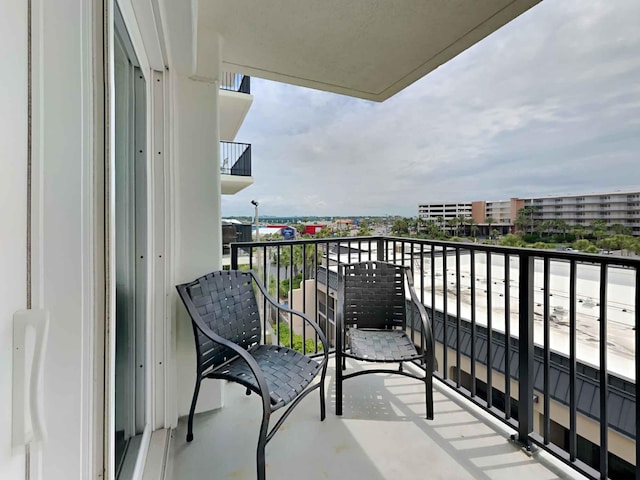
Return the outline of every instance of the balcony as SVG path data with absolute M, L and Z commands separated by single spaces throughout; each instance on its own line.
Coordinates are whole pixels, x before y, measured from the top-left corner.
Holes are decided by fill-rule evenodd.
M 508 466 L 496 467 L 495 475 L 513 475 L 513 465 L 524 471 L 532 463 L 549 474 L 544 463 L 533 462 L 505 440 L 508 431 L 525 448 L 550 454 L 579 473 L 592 478 L 633 478 L 639 450 L 635 441 L 638 416 L 636 382 L 640 365 L 635 353 L 640 342 L 640 294 L 640 261 L 636 258 L 606 256 L 461 243 L 380 237 L 328 239 L 232 244 L 232 265 L 237 265 L 239 251 L 248 254 L 249 263 L 289 304 L 320 320 L 319 305 L 335 308 L 340 299 L 338 265 L 371 258 L 406 265 L 413 273 L 415 287 L 433 321 L 436 339 L 438 393 L 442 403 L 437 403 L 435 422 L 424 421 L 416 414 L 421 405 L 412 389 L 421 387 L 408 383 L 395 384 L 383 377 L 373 377 L 354 388 L 367 392 L 366 400 L 348 397 L 352 415 L 341 419 L 329 418 L 326 426 L 316 425 L 315 404 L 309 400 L 309 410 L 292 416 L 305 424 L 295 435 L 312 435 L 313 440 L 302 462 L 313 465 L 312 475 L 341 463 L 340 448 L 353 449 L 360 462 L 352 471 L 372 472 L 372 478 L 385 478 L 391 470 L 401 473 L 409 461 L 410 470 L 437 468 L 438 458 L 445 458 L 443 468 L 469 468 L 465 476 L 479 479 L 478 465 L 492 466 L 481 450 L 459 451 L 452 443 L 487 439 L 486 450 L 502 444 L 496 458 L 511 458 Z M 401 445 L 404 436 L 420 437 L 421 450 L 409 456 L 382 456 L 380 452 Z M 274 468 L 293 468 L 275 460 L 288 449 L 306 448 L 302 442 L 273 439 Z M 466 422 L 451 415 L 454 403 L 461 415 L 472 415 L 477 410 L 500 425 L 473 420 L 468 428 L 455 427 Z M 235 413 L 224 411 L 202 415 L 203 433 Z M 266 322 L 265 341 L 279 338 L 279 322 Z M 333 322 L 320 322 L 330 339 L 335 338 Z M 252 473 L 250 448 L 244 466 Z M 273 312 L 267 318 L 291 321 Z M 291 331 L 304 337 L 310 333 L 296 330 L 295 322 Z M 321 466 L 315 463 L 318 457 L 326 459 Z M 296 265 L 293 259 L 307 259 Z M 285 282 L 293 276 L 299 280 Z M 455 466 L 446 463 L 453 458 Z
M 251 144 L 228 142 L 223 142 L 220 142 L 220 153 L 221 165 L 220 169 L 221 177 L 221 186 L 222 194 L 234 194 L 251 185 L 254 181 L 251 175 Z
M 234 141 L 238 131 L 246 116 L 253 101 L 253 97 L 250 93 L 250 77 L 248 76 L 235 73 L 223 72 L 220 88 L 219 96 L 220 110 L 220 139 L 224 141 Z
M 330 365 L 327 375 L 327 416 L 324 422 L 319 422 L 318 401 L 315 393 L 305 398 L 266 447 L 267 478 L 275 480 L 300 477 L 309 480 L 341 479 L 346 478 L 374 480 L 424 478 L 477 479 L 509 479 L 516 475 L 522 480 L 575 478 L 576 474 L 544 452 L 533 457 L 527 455 L 514 443 L 507 440 L 509 431 L 480 409 L 463 399 L 445 386 L 437 384 L 434 391 L 435 420 L 427 421 L 424 417 L 424 386 L 403 377 L 382 375 L 358 377 L 345 385 L 346 398 L 342 417 L 336 417 L 333 394 L 334 367 Z M 255 479 L 255 447 L 261 412 L 260 403 L 255 396 L 247 397 L 240 386 L 231 384 L 226 387 L 227 405 L 221 410 L 196 415 L 194 422 L 194 441 L 186 444 L 186 421 L 182 418 L 172 436 L 173 479 L 190 479 L 211 478 L 249 480 Z
M 250 76 L 236 73 L 227 72 L 223 72 L 222 79 L 220 87 L 223 90 L 241 93 L 246 94 L 250 94 Z

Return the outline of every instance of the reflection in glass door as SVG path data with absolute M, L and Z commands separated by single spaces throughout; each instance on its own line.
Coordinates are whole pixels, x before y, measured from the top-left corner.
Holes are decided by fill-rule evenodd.
M 117 10 L 114 46 L 115 105 L 115 281 L 116 286 L 115 357 L 115 466 L 116 478 L 127 479 L 132 475 L 146 421 L 145 373 L 147 368 L 146 361 L 146 313 L 145 309 L 146 287 L 146 134 L 145 81 L 121 17 Z

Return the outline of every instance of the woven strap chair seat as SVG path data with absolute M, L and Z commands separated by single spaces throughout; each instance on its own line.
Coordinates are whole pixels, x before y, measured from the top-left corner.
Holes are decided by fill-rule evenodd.
M 359 359 L 387 362 L 405 361 L 422 357 L 417 351 L 413 343 L 404 331 L 398 330 L 353 329 L 349 329 L 349 336 L 352 355 Z
M 264 374 L 269 390 L 271 404 L 281 406 L 286 405 L 297 397 L 312 381 L 320 369 L 322 365 L 313 359 L 287 347 L 268 345 L 257 345 L 249 350 Z M 220 370 L 215 371 L 214 377 L 220 377 L 238 382 L 256 392 L 259 390 L 255 377 L 246 362 L 238 357 Z

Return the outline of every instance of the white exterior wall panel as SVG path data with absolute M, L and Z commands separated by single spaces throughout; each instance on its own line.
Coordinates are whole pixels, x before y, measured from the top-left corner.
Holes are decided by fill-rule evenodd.
M 0 145 L 4 146 L 0 162 L 2 170 L 0 178 L 0 406 L 0 475 L 3 480 L 21 480 L 25 478 L 23 448 L 12 449 L 12 396 L 13 312 L 26 308 L 27 184 L 27 134 L 28 130 L 27 107 L 28 100 L 27 77 L 27 9 L 25 0 L 8 0 L 3 4 L 0 19 L 0 42 L 3 46 L 3 60 L 0 64 L 0 131 Z

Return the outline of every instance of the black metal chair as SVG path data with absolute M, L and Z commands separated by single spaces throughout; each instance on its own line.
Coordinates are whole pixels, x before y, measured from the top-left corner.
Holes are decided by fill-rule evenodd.
M 407 267 L 376 261 L 365 261 L 359 263 L 343 265 L 340 272 L 340 289 L 336 338 L 336 415 L 342 415 L 343 405 L 343 380 L 364 374 L 375 373 L 394 373 L 424 381 L 426 390 L 426 419 L 433 419 L 432 375 L 435 364 L 435 349 L 432 325 L 424 307 L 414 291 L 412 277 Z M 342 371 L 346 369 L 346 358 L 369 362 L 392 363 L 399 363 L 398 370 L 384 369 L 366 369 L 347 374 Z M 419 318 L 419 330 L 422 338 L 417 347 L 407 333 L 407 304 L 408 300 L 411 307 L 410 311 L 419 313 L 412 318 Z M 403 370 L 403 362 L 417 362 L 425 364 L 425 377 Z M 405 281 L 408 286 L 410 300 L 406 298 Z
M 187 442 L 193 441 L 193 418 L 201 382 L 206 378 L 221 379 L 239 383 L 247 388 L 247 395 L 255 391 L 262 399 L 263 412 L 257 447 L 257 475 L 259 480 L 265 480 L 265 447 L 292 410 L 304 397 L 316 388 L 320 388 L 320 404 L 321 420 L 325 419 L 325 392 L 324 387 L 329 347 L 325 336 L 317 324 L 304 314 L 277 303 L 252 271 L 220 271 L 205 275 L 190 283 L 177 286 L 179 294 L 191 317 L 195 340 L 197 359 L 197 378 L 188 420 Z M 260 314 L 253 286 L 257 286 L 268 301 L 283 312 L 289 312 L 302 318 L 313 327 L 322 343 L 323 355 L 316 359 L 284 346 L 260 344 L 262 328 Z M 270 414 L 289 404 L 283 414 L 269 431 Z M 312 385 L 311 381 L 321 372 L 320 381 Z

